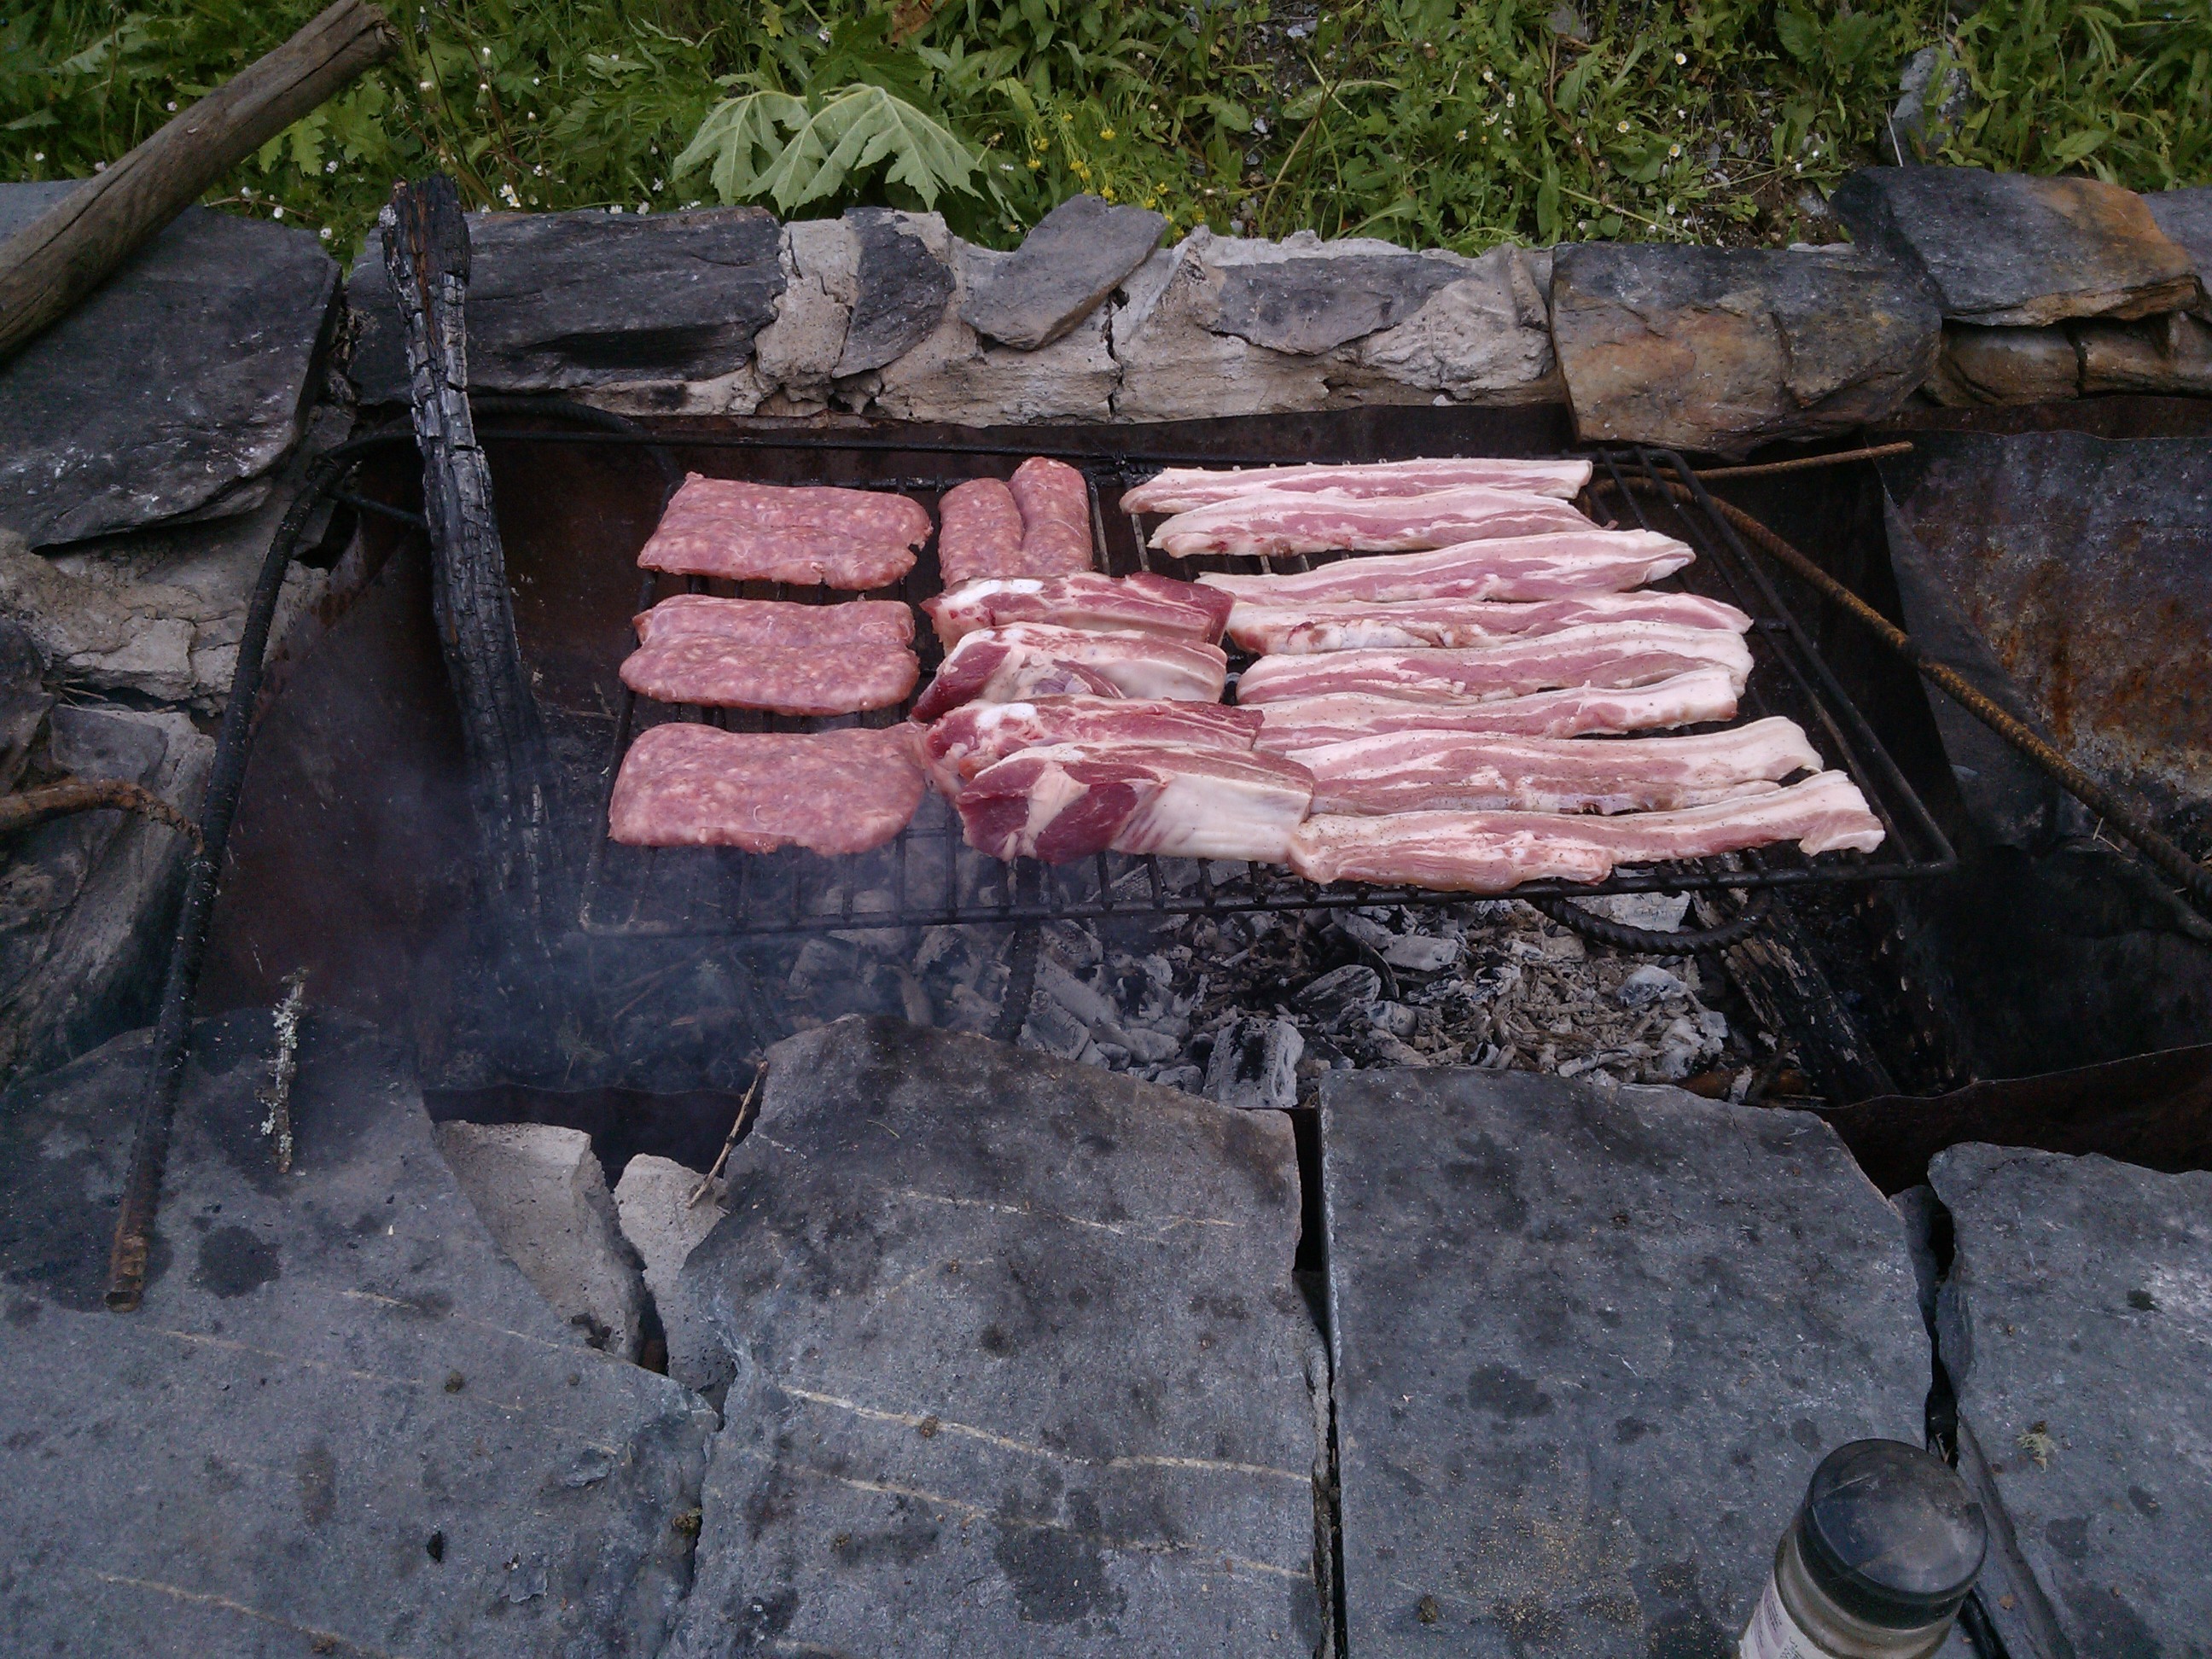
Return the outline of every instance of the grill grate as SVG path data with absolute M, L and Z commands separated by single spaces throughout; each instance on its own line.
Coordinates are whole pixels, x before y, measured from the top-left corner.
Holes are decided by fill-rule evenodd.
M 634 848 L 605 839 L 606 793 L 635 735 L 665 720 L 705 720 L 733 730 L 801 731 L 903 720 L 907 706 L 834 720 L 662 706 L 623 690 L 580 906 L 586 933 L 629 935 L 767 935 L 860 928 L 1454 903 L 1468 896 L 1413 888 L 1311 884 L 1274 866 L 1105 854 L 1073 865 L 1003 864 L 965 847 L 956 811 L 932 791 L 908 829 L 885 848 L 830 859 L 792 849 L 764 855 L 715 848 Z M 1753 616 L 1753 672 L 1741 706 L 1744 715 L 1786 714 L 1803 726 L 1831 764 L 1849 771 L 1889 836 L 1875 855 L 1834 852 L 1808 860 L 1791 848 L 1768 848 L 1723 859 L 1621 869 L 1595 886 L 1548 880 L 1523 884 L 1516 897 L 1773 888 L 1928 877 L 1950 870 L 1956 860 L 1943 835 L 1769 580 L 1677 454 L 1638 449 L 1597 452 L 1598 473 L 1617 489 L 1579 503 L 1601 523 L 1620 502 L 1627 521 L 1677 536 L 1695 548 L 1698 561 L 1661 586 L 1726 599 Z M 671 489 L 677 476 L 665 455 L 672 448 L 805 450 L 834 457 L 836 482 L 911 495 L 933 508 L 943 491 L 988 469 L 1002 477 L 1028 449 L 841 443 L 836 438 L 514 431 L 485 432 L 486 441 L 630 443 L 659 448 Z M 1302 570 L 1344 554 L 1272 560 L 1226 556 L 1173 558 L 1146 547 L 1149 521 L 1105 509 L 1124 489 L 1170 459 L 1134 453 L 1111 459 L 1063 454 L 1085 473 L 1091 498 L 1097 568 L 1116 576 L 1143 569 L 1187 579 L 1209 570 Z M 867 596 L 918 602 L 940 587 L 933 538 L 902 584 L 866 596 L 646 574 L 638 594 L 640 610 L 680 591 L 816 602 Z M 925 624 L 915 642 L 927 678 L 942 651 Z M 1672 501 L 1662 480 L 1686 484 L 1693 499 Z M 1231 647 L 1231 681 L 1249 659 Z

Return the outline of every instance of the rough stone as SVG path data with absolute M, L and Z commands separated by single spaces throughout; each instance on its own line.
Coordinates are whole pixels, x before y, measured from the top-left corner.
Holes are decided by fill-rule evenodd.
M 15 789 L 27 764 L 32 747 L 55 701 L 44 688 L 46 661 L 29 632 L 18 622 L 0 617 L 0 793 Z
M 2178 189 L 2146 194 L 2142 198 L 2152 218 L 2168 238 L 2185 250 L 2208 298 L 2198 308 L 2199 313 L 2212 318 L 2212 185 Z
M 1439 289 L 1406 320 L 1360 340 L 1355 354 L 1360 363 L 1407 385 L 1470 404 L 1555 400 L 1563 396 L 1552 343 L 1546 295 L 1551 284 L 1551 252 L 1499 246 L 1474 259 L 1465 274 Z
M 1859 244 L 1878 249 L 1926 277 L 1946 319 L 1994 325 L 2038 326 L 2078 317 L 2135 318 L 2203 302 L 2189 255 L 2166 235 L 2139 196 L 2095 179 L 2045 177 L 1959 167 L 1911 166 L 1864 169 L 1846 179 L 1830 201 Z
M 1052 1656 L 1311 1655 L 1322 1638 L 1315 1580 L 1315 1336 L 1289 1273 L 1300 1224 L 1289 1124 L 970 1037 L 879 1020 L 843 1020 L 774 1048 L 757 1125 L 731 1159 L 728 1217 L 684 1268 L 738 1359 L 708 1480 L 696 1583 L 670 1651 L 673 1659 L 750 1651 Z
M 1297 1063 L 1304 1051 L 1304 1035 L 1286 1018 L 1241 1018 L 1218 1034 L 1207 1060 L 1203 1091 L 1206 1097 L 1223 1105 L 1245 1110 L 1283 1110 L 1297 1104 Z
M 0 870 L 0 1079 L 56 1066 L 151 1016 L 189 848 L 177 830 L 137 815 L 102 811 L 52 820 L 13 839 Z M 52 772 L 138 784 L 186 811 L 196 812 L 215 746 L 183 714 L 62 705 L 49 715 L 45 760 Z
M 757 368 L 763 379 L 776 386 L 786 400 L 825 408 L 858 292 L 859 243 L 849 223 L 841 219 L 798 222 L 785 227 L 781 255 L 786 284 L 777 299 L 775 320 L 762 330 L 756 341 Z
M 2040 328 L 1990 328 L 1952 323 L 1944 329 L 1942 352 L 1927 388 L 1936 401 L 1954 407 L 1981 404 L 2021 404 L 2070 399 L 2082 392 L 2081 356 L 2066 327 L 2057 325 Z
M 2080 1655 L 2186 1653 L 2212 1623 L 2212 1576 L 2205 1572 L 2205 1540 L 2212 1534 L 2212 1394 L 2203 1358 L 2212 1340 L 2212 1173 L 2160 1174 L 2096 1156 L 2077 1157 L 1971 1144 L 1944 1152 L 1930 1163 L 1930 1182 L 1952 1216 L 1955 1253 L 1937 1304 L 1941 1352 L 1959 1397 L 1962 1469 L 2003 1507 L 2000 1542 L 2029 1593 L 1983 1599 L 2012 1654 L 2065 1652 L 2051 1631 Z
M 988 283 L 965 295 L 958 313 L 977 332 L 1006 345 L 1031 351 L 1062 337 L 1093 310 L 1156 249 L 1167 221 L 1158 212 L 1129 205 L 1115 205 L 1085 193 L 1062 202 L 1037 223 L 1014 253 L 997 267 Z
M 631 1157 L 612 1193 L 623 1233 L 642 1261 L 645 1284 L 652 1294 L 665 1338 L 670 1376 L 702 1394 L 726 1385 L 731 1377 L 726 1352 L 679 1278 L 684 1263 L 726 1212 L 719 1182 L 710 1183 L 696 1205 L 689 1202 L 702 1183 L 700 1174 L 672 1160 L 648 1154 Z
M 1781 252 L 1648 245 L 1582 244 L 1557 251 L 1551 292 L 1554 342 L 1580 437 L 1588 441 L 1634 441 L 1737 456 L 1764 442 L 1847 430 L 1893 412 L 1929 376 L 1938 344 L 1938 317 L 1917 284 L 1885 260 L 1849 249 Z
M 1526 1073 L 1432 1070 L 1332 1073 L 1319 1084 L 1349 1652 L 1374 1657 L 1432 1651 L 1602 1656 L 1732 1652 L 1784 1528 L 1823 1453 L 1866 1435 L 1919 1442 L 1930 1371 L 1901 1224 L 1827 1127 L 1808 1115 L 1707 1102 L 1668 1088 L 1595 1086 Z
M 1417 313 L 1432 295 L 1460 277 L 1464 264 L 1455 256 L 1413 253 L 1396 249 L 1386 253 L 1343 253 L 1240 264 L 1224 271 L 1213 328 L 1272 349 L 1312 356 L 1390 326 Z
M 760 208 L 725 208 L 654 215 L 611 215 L 593 210 L 536 214 L 478 213 L 471 216 L 471 265 L 467 310 L 470 380 L 476 390 L 515 393 L 588 390 L 603 400 L 607 389 L 629 386 L 644 402 L 680 403 L 700 395 L 685 388 L 717 383 L 750 369 L 757 334 L 773 319 L 785 279 L 777 221 Z M 361 324 L 349 370 L 365 403 L 404 402 L 407 395 L 404 349 L 378 233 L 372 233 L 349 278 L 349 304 Z
M 2131 392 L 2203 395 L 2212 392 L 2212 324 L 2197 316 L 2176 313 L 2130 323 L 2088 322 L 2073 325 L 2082 369 L 2083 392 Z
M 135 254 L 94 294 L 0 366 L 0 525 L 41 547 L 191 515 L 213 518 L 250 509 L 261 499 L 258 483 L 298 441 L 313 385 L 312 366 L 331 311 L 339 271 L 311 232 L 191 207 Z M 59 183 L 0 185 L 0 240 L 27 223 L 73 186 Z
M 438 1148 L 500 1246 L 584 1343 L 623 1359 L 635 1359 L 641 1349 L 644 1296 L 641 1262 L 627 1240 L 589 1136 L 581 1131 L 544 1124 L 479 1124 L 451 1121 L 436 1127 Z
M 298 1149 L 291 1174 L 276 1175 L 261 1128 L 274 1033 L 266 1010 L 199 1024 L 178 1121 L 144 1306 L 122 1317 L 100 1306 L 106 1263 L 150 1039 L 137 1032 L 0 1098 L 0 1267 L 8 1304 L 0 1330 L 0 1577 L 9 1584 L 8 1647 L 15 1652 L 83 1656 L 367 1654 L 630 1656 L 656 1651 L 690 1576 L 686 1516 L 696 1504 L 712 1413 L 671 1381 L 582 1348 L 495 1247 L 436 1152 L 413 1081 L 392 1047 L 343 1017 L 310 1013 L 289 1102 Z
M 846 377 L 884 368 L 928 337 L 946 312 L 954 290 L 948 235 L 939 216 L 910 214 L 883 208 L 854 208 L 844 216 L 857 243 L 856 292 L 836 375 Z

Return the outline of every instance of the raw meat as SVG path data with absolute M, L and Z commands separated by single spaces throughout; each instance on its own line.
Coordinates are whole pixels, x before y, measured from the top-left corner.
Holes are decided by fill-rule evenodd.
M 1135 630 L 1191 636 L 1208 642 L 1218 641 L 1235 600 L 1218 590 L 1146 573 L 1118 579 L 1085 572 L 1044 578 L 995 578 L 975 580 L 922 602 L 941 640 L 948 645 L 974 630 L 1031 620 L 1082 629 Z
M 695 632 L 645 646 L 625 659 L 619 671 L 622 682 L 635 693 L 659 702 L 704 707 L 756 708 L 796 715 L 834 715 L 894 707 L 911 693 L 919 677 L 920 660 L 909 648 L 878 641 L 848 641 L 804 646 L 748 642 Z
M 969 633 L 948 653 L 914 709 L 915 719 L 927 722 L 971 700 L 1000 702 L 1064 692 L 1207 702 L 1218 702 L 1226 680 L 1227 658 L 1220 647 L 1195 640 L 1130 631 L 1089 632 L 1042 623 L 1022 623 Z
M 1019 508 L 1023 524 L 1019 569 L 995 574 L 1040 576 L 1077 573 L 1092 568 L 1093 545 L 1087 483 L 1082 473 L 1070 465 L 1042 457 L 1031 457 L 1018 466 L 1007 486 Z
M 919 728 L 906 723 L 884 729 L 853 728 L 802 734 L 732 732 L 702 725 L 672 723 L 653 726 L 637 737 L 623 759 L 609 808 L 609 835 L 616 842 L 643 847 L 730 846 L 757 853 L 794 844 L 823 854 L 856 854 L 883 845 L 906 828 L 926 791 Z
M 689 593 L 672 596 L 633 619 L 640 643 L 651 647 L 690 635 L 708 635 L 734 643 L 812 647 L 863 642 L 899 647 L 913 641 L 915 627 L 911 608 L 898 601 L 857 600 L 826 605 L 732 599 Z
M 1255 654 L 1298 654 L 1362 649 L 1471 647 L 1511 636 L 1532 637 L 1589 623 L 1613 621 L 1650 621 L 1744 632 L 1751 619 L 1732 605 L 1689 594 L 1640 591 L 1630 593 L 1594 593 L 1527 604 L 1462 599 L 1269 606 L 1238 600 L 1230 616 L 1225 632 L 1233 643 Z
M 1071 696 L 1006 703 L 967 702 L 929 726 L 925 749 L 933 781 L 943 793 L 956 799 L 963 784 L 988 765 L 1026 748 L 1073 742 L 1089 747 L 1130 743 L 1249 750 L 1262 722 L 1261 712 L 1211 703 Z
M 890 493 L 834 488 L 771 486 L 692 475 L 675 494 L 637 560 L 641 567 L 683 574 L 858 590 L 884 586 L 903 578 L 930 531 L 928 514 L 918 503 Z
M 1310 749 L 1390 732 L 1448 731 L 1565 738 L 1595 733 L 1620 733 L 1729 720 L 1736 714 L 1737 696 L 1727 670 L 1703 666 L 1643 687 L 1616 689 L 1578 687 L 1481 702 L 1421 702 L 1363 695 L 1324 696 L 1268 703 L 1260 709 L 1264 722 L 1255 745 L 1262 750 L 1300 756 Z
M 1339 560 L 1307 572 L 1270 575 L 1204 574 L 1199 583 L 1221 588 L 1242 601 L 1273 605 L 1448 599 L 1538 601 L 1583 593 L 1626 591 L 1658 580 L 1690 564 L 1695 556 L 1689 546 L 1655 532 L 1584 531 L 1474 542 L 1401 556 Z
M 1328 492 L 1261 490 L 1170 517 L 1152 532 L 1150 544 L 1178 557 L 1200 555 L 1284 556 L 1338 550 L 1385 551 L 1432 549 L 1468 542 L 1595 528 L 1586 516 L 1557 498 L 1476 484 L 1410 497 L 1362 498 Z
M 1128 514 L 1170 514 L 1184 512 L 1263 489 L 1309 493 L 1322 490 L 1354 498 L 1400 497 L 1476 484 L 1571 500 L 1589 480 L 1593 469 L 1590 461 L 1472 458 L 1416 459 L 1384 463 L 1262 466 L 1240 470 L 1168 469 L 1123 494 L 1119 506 Z
M 1373 815 L 1412 811 L 1515 810 L 1528 811 L 1619 813 L 1643 810 L 1681 808 L 1773 789 L 1797 771 L 1819 771 L 1821 762 L 1799 727 L 1786 719 L 1771 718 L 1720 732 L 1664 738 L 1553 739 L 1427 731 L 1385 734 L 1303 750 L 1297 757 L 1316 777 L 1315 811 Z
M 994 477 L 966 481 L 946 492 L 939 500 L 939 560 L 942 581 L 947 588 L 977 578 L 1017 574 L 1021 570 L 1022 515 L 1014 496 L 1006 483 Z
M 1069 743 L 1024 750 L 982 769 L 964 787 L 957 803 L 969 844 L 1000 860 L 1028 855 L 1056 864 L 1106 850 L 1174 856 L 1282 862 L 1311 797 L 1312 778 L 1302 766 L 1273 757 L 1218 749 L 1130 744 L 1093 748 Z
M 1534 638 L 1512 638 L 1483 648 L 1358 651 L 1261 658 L 1238 678 L 1237 702 L 1255 704 L 1327 695 L 1360 694 L 1419 701 L 1446 701 L 1510 696 L 1569 686 L 1622 687 L 1646 684 L 1706 664 L 1727 669 L 1740 695 L 1753 663 L 1744 638 L 1729 630 L 1649 623 L 1611 623 L 1582 626 Z
M 1301 825 L 1291 838 L 1291 866 L 1310 880 L 1405 884 L 1441 890 L 1501 893 L 1534 878 L 1595 883 L 1609 876 L 1616 864 L 1689 860 L 1792 840 L 1808 855 L 1844 848 L 1871 852 L 1883 840 L 1882 828 L 1847 775 L 1832 770 L 1775 792 L 1668 812 L 1633 813 L 1611 817 L 1521 812 L 1414 812 L 1381 817 L 1316 815 Z

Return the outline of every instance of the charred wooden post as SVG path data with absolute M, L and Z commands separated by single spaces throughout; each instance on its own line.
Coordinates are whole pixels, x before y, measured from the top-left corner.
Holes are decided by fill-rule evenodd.
M 550 896 L 554 879 L 548 753 L 537 707 L 522 668 L 488 465 L 476 438 L 468 400 L 465 307 L 470 267 L 469 233 L 458 193 L 450 178 L 434 175 L 418 184 L 401 184 L 380 216 L 385 253 L 406 337 L 413 419 L 422 458 L 425 516 L 434 563 L 434 608 L 443 653 L 460 711 L 470 771 L 470 793 L 493 891 L 541 911 Z
M 1814 1084 L 1831 1102 L 1846 1103 L 1898 1091 L 1891 1074 L 1818 963 L 1817 954 L 1786 902 L 1778 902 L 1767 912 L 1763 927 L 1723 950 L 1723 958 L 1730 978 L 1767 1030 L 1788 1034 L 1800 1062 Z M 1717 909 L 1709 900 L 1699 899 L 1700 920 Z

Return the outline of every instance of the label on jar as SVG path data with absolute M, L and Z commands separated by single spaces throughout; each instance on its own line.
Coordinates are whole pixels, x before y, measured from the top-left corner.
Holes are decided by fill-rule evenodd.
M 1804 1632 L 1784 1607 L 1773 1577 L 1770 1575 L 1762 1597 L 1740 1642 L 1738 1651 L 1739 1659 L 1837 1659 Z

